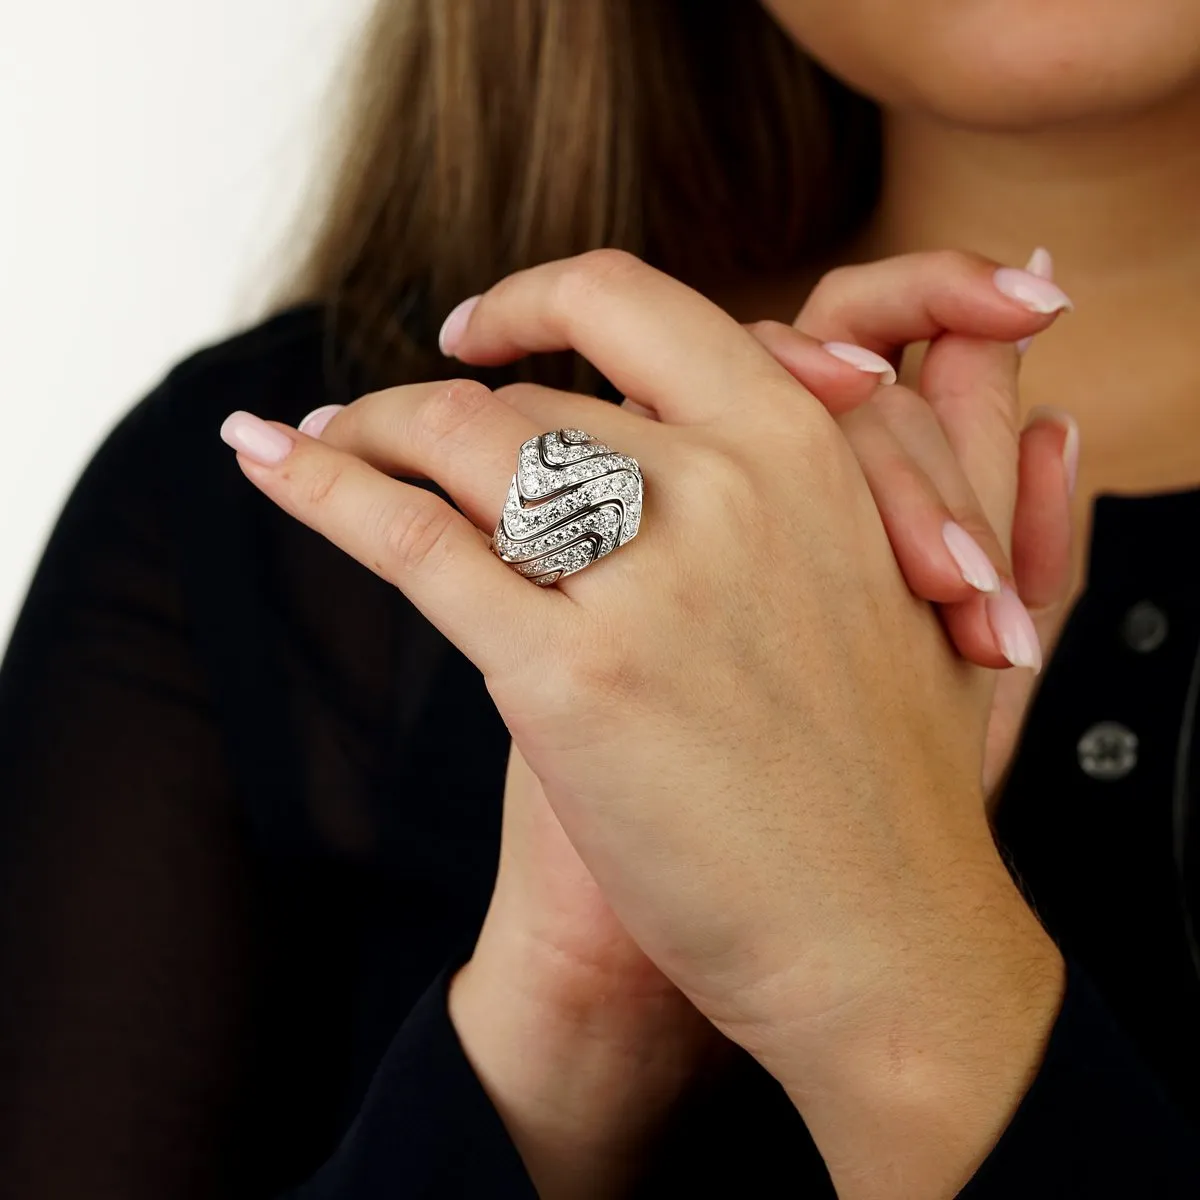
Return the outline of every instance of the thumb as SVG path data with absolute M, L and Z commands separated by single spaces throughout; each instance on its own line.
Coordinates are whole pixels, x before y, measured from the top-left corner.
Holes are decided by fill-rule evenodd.
M 1030 339 L 1014 344 L 948 334 L 933 340 L 922 364 L 921 385 L 982 504 L 1006 550 L 1011 548 L 1012 524 L 1017 501 L 1019 448 L 1019 376 L 1021 360 Z M 1024 269 L 1031 274 L 1051 281 L 1053 277 L 1053 262 L 1048 252 L 1038 247 Z
M 1018 382 L 1020 359 L 1015 345 L 946 333 L 932 342 L 922 363 L 920 389 L 941 423 L 943 431 L 1004 550 L 1010 552 L 1018 483 L 1019 434 L 1019 403 Z

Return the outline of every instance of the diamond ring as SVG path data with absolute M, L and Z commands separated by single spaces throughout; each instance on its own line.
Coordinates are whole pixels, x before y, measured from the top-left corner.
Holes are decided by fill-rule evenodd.
M 562 577 L 583 569 L 633 538 L 639 529 L 643 495 L 643 476 L 635 458 L 618 453 L 580 429 L 560 429 L 532 437 L 522 444 L 501 517 L 491 540 L 491 548 L 505 562 L 540 586 L 549 586 Z

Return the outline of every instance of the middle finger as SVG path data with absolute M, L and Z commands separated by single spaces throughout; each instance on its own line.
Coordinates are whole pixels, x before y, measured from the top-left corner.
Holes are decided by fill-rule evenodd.
M 459 379 L 401 386 L 367 394 L 336 412 L 319 432 L 321 442 L 351 454 L 393 478 L 433 478 L 474 525 L 490 533 L 500 517 L 519 446 L 543 431 L 477 381 Z
M 701 424 L 732 418 L 742 421 L 763 411 L 769 396 L 788 396 L 791 411 L 806 401 L 815 413 L 817 403 L 736 320 L 699 293 L 624 252 L 604 250 L 525 269 L 505 278 L 482 296 L 463 303 L 445 321 L 440 340 L 444 352 L 481 367 L 504 364 L 529 354 L 573 349 L 585 357 L 624 394 L 653 408 L 666 423 Z

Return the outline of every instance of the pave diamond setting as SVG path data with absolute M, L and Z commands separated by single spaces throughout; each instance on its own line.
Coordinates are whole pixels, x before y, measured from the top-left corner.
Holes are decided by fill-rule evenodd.
M 517 466 L 492 543 L 493 550 L 505 561 L 540 586 L 549 586 L 567 574 L 580 570 L 632 539 L 639 530 L 644 483 L 639 465 L 631 456 L 620 454 L 580 429 L 559 429 L 527 440 L 520 448 Z

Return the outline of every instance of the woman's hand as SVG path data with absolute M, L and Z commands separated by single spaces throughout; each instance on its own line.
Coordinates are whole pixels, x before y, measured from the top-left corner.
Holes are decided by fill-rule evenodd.
M 834 271 L 819 283 L 796 319 L 795 330 L 767 321 L 750 328 L 841 422 L 880 505 L 898 560 L 916 595 L 940 600 L 949 567 L 933 533 L 935 505 L 917 517 L 896 507 L 914 491 L 904 478 L 906 469 L 921 470 L 948 512 L 975 536 L 1033 618 L 1032 639 L 1017 637 L 1041 658 L 1055 645 L 1073 591 L 1071 499 L 1078 467 L 1079 433 L 1073 417 L 1059 410 L 1037 409 L 1016 442 L 1013 422 L 1015 375 L 1003 369 L 1000 375 L 962 377 L 955 364 L 963 339 L 995 336 L 1008 319 L 1005 298 L 1022 293 L 1031 303 L 1031 332 L 1070 303 L 1054 283 L 1051 255 L 1039 248 L 1021 273 L 972 255 L 948 251 L 910 255 Z M 1000 676 L 989 724 L 984 767 L 985 794 L 993 802 L 1009 765 L 1033 691 L 1034 676 L 1021 670 Z M 1016 464 L 1017 496 L 1012 511 L 983 514 L 977 495 Z M 914 341 L 931 343 L 913 376 L 913 389 L 872 391 L 870 375 L 891 383 Z M 893 456 L 871 456 L 873 436 L 856 436 L 864 425 L 886 425 L 913 461 L 897 466 Z M 947 628 L 964 656 L 987 666 L 990 660 L 952 608 Z M 1005 614 L 1014 622 L 1010 633 L 1021 634 L 1021 614 L 1007 597 L 986 602 L 1009 610 L 990 622 L 996 633 Z M 833 368 L 828 350 L 859 365 L 868 378 Z M 1006 543 L 1011 520 L 1011 576 L 994 534 Z M 1022 356 L 1034 338 L 1026 334 L 1017 345 Z
M 538 780 L 514 744 L 509 753 L 498 873 L 491 903 L 470 961 L 454 976 L 449 993 L 450 1014 L 467 1057 L 509 1131 L 540 1196 L 553 1200 L 621 1196 L 632 1186 L 663 1123 L 688 1085 L 727 1049 L 716 1031 L 629 937 L 563 831 Z
M 617 1194 L 680 1092 L 721 1049 L 719 1036 L 628 936 L 554 817 L 536 776 L 512 746 L 504 800 L 504 831 L 494 899 L 472 961 L 451 984 L 451 1010 L 465 1049 L 506 1120 L 544 1194 L 579 1194 L 569 1181 L 590 1178 L 598 1194 Z M 908 582 L 918 596 L 955 599 L 966 591 L 958 561 L 948 561 L 943 525 L 951 506 L 964 529 L 974 527 L 1003 570 L 1006 559 L 955 459 L 938 472 L 945 494 L 912 488 L 910 479 L 946 445 L 946 435 L 928 404 L 906 404 L 904 438 L 921 451 L 915 460 L 871 453 L 881 439 L 859 437 L 851 420 L 845 426 L 880 508 L 889 514 L 889 533 Z M 767 324 L 753 331 L 829 411 L 842 415 L 861 407 L 887 430 L 901 410 L 894 397 L 880 404 L 879 384 L 895 370 L 878 354 L 837 345 L 833 355 L 815 338 Z M 1042 526 L 1014 531 L 1015 561 L 1052 565 L 1069 550 L 1059 530 L 1069 524 L 1069 507 L 1057 501 L 1065 490 L 1062 441 L 1068 429 L 1059 418 L 1033 422 L 1022 439 L 1017 511 L 1035 510 Z M 998 775 L 1015 741 L 1016 725 L 1001 718 L 1027 699 L 1033 674 L 1009 671 L 1009 707 L 993 710 L 984 782 Z M 559 419 L 555 405 L 574 398 L 518 385 L 497 393 L 534 418 Z M 545 1029 L 563 1014 L 573 1014 L 564 1042 L 574 1062 L 557 1074 L 530 1045 L 546 1046 Z M 913 260 L 907 299 L 917 312 L 947 266 L 946 257 Z M 839 274 L 820 283 L 806 309 L 832 306 L 847 283 L 859 294 L 858 280 Z M 576 1045 L 606 1045 L 594 1072 L 580 1072 Z M 945 315 L 959 335 L 974 332 L 979 322 L 968 309 Z M 334 446 L 347 444 L 344 424 L 325 434 Z M 983 566 L 998 589 L 1001 574 L 985 556 Z M 585 1173 L 578 1166 L 592 1151 L 597 1165 Z M 1016 575 L 1021 594 L 1038 579 Z M 852 274 L 888 274 L 874 264 Z M 537 1034 L 531 1037 L 530 1013 L 537 1013 Z M 561 1081 L 573 1084 L 564 1097 Z M 578 1036 L 586 1016 L 587 1036 Z
M 639 941 L 704 1010 L 792 1086 L 803 1111 L 832 1145 L 847 1136 L 847 1122 L 828 1123 L 828 1097 L 864 1088 L 883 1023 L 918 1040 L 954 1017 L 930 982 L 985 984 L 1004 1029 L 1011 1024 L 1012 974 L 1038 964 L 1046 995 L 1056 986 L 1056 957 L 1010 885 L 970 796 L 977 794 L 987 687 L 949 655 L 940 627 L 904 587 L 873 499 L 845 442 L 823 412 L 743 331 L 694 294 L 621 256 L 594 257 L 507 280 L 477 308 L 459 353 L 480 362 L 574 343 L 629 392 L 680 425 L 659 428 L 612 409 L 592 431 L 639 456 L 648 478 L 647 530 L 609 563 L 539 593 L 488 554 L 478 533 L 433 495 L 387 479 L 352 457 L 306 441 L 279 465 L 242 467 L 273 497 L 394 581 L 485 670 L 493 694 L 574 842 Z M 487 481 L 510 474 L 512 447 L 537 430 L 479 387 L 432 388 L 390 408 L 387 469 L 431 474 L 486 529 Z M 990 954 L 978 953 L 980 904 L 1002 918 L 982 928 Z M 979 1133 L 956 1095 L 954 1127 Z

